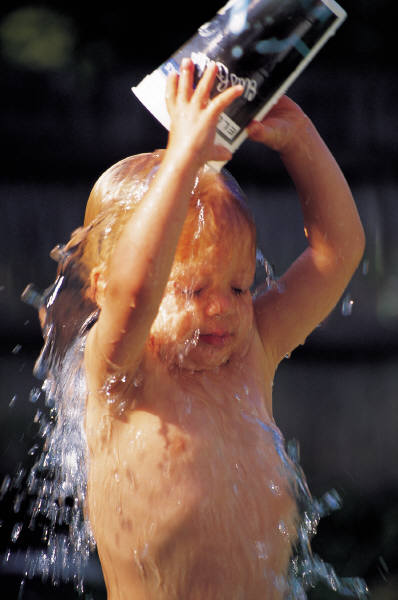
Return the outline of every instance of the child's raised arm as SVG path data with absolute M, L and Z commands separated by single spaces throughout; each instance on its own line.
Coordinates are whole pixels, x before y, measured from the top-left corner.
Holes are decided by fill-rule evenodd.
M 249 136 L 256 141 L 261 142 L 279 152 L 299 194 L 304 220 L 305 234 L 308 240 L 308 248 L 296 260 L 279 281 L 279 286 L 259 296 L 254 304 L 259 331 L 266 349 L 271 351 L 276 366 L 283 357 L 304 342 L 309 333 L 327 316 L 337 303 L 360 261 L 364 248 L 364 232 L 348 185 L 336 162 L 311 122 L 294 102 L 284 96 L 261 123 L 253 122 L 248 129 Z
M 140 362 L 149 331 L 157 313 L 171 269 L 177 245 L 187 212 L 190 197 L 198 170 L 206 162 L 212 160 L 229 160 L 230 152 L 214 143 L 215 129 L 220 114 L 243 90 L 241 86 L 234 86 L 210 100 L 210 92 L 216 76 L 217 68 L 215 64 L 210 64 L 194 91 L 193 86 L 193 62 L 187 59 L 181 64 L 181 75 L 174 74 L 169 77 L 167 85 L 167 105 L 171 119 L 171 124 L 167 148 L 162 163 L 147 192 L 134 214 L 127 223 L 114 249 L 106 281 L 99 271 L 96 282 L 96 298 L 101 310 L 98 321 L 89 334 L 86 352 L 86 363 L 90 388 L 98 391 L 112 374 L 133 377 Z

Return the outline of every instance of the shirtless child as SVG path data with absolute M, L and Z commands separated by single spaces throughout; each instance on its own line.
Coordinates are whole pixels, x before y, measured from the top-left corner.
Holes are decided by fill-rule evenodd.
M 249 125 L 249 137 L 278 151 L 298 190 L 309 246 L 280 280 L 280 286 L 252 298 L 250 290 L 255 272 L 255 230 L 239 189 L 229 177 L 204 166 L 209 161 L 230 159 L 229 151 L 214 144 L 215 127 L 220 114 L 243 90 L 238 85 L 209 100 L 217 66 L 211 64 L 193 91 L 193 63 L 184 59 L 180 76 L 170 75 L 167 86 L 167 105 L 172 120 L 167 148 L 153 164 L 159 164 L 141 201 L 125 216 L 117 234 L 107 233 L 108 249 L 100 252 L 91 272 L 91 292 L 101 312 L 87 339 L 85 360 L 89 391 L 86 424 L 89 453 L 88 509 L 110 600 L 275 600 L 286 596 L 286 572 L 295 538 L 295 506 L 280 434 L 272 417 L 272 386 L 275 370 L 284 356 L 298 346 L 334 307 L 360 261 L 364 246 L 363 231 L 347 182 L 309 119 L 290 99 L 284 97 L 262 122 Z M 90 222 L 100 210 L 124 205 L 138 178 L 131 175 L 135 157 L 122 161 L 103 176 L 91 195 L 86 215 Z

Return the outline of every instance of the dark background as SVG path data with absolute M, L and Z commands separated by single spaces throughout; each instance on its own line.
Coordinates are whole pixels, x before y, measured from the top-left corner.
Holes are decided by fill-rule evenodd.
M 374 600 L 398 599 L 398 527 L 397 418 L 398 307 L 397 110 L 398 92 L 394 0 L 341 0 L 350 17 L 288 92 L 314 120 L 342 167 L 352 187 L 366 231 L 367 245 L 364 259 L 339 305 L 299 350 L 281 365 L 275 381 L 275 414 L 282 431 L 300 442 L 302 463 L 314 496 L 336 487 L 344 501 L 342 509 L 321 523 L 313 548 L 334 565 L 339 575 L 359 575 L 367 580 Z M 35 440 L 33 417 L 36 408 L 28 398 L 31 387 L 41 385 L 30 375 L 42 340 L 34 311 L 19 300 L 25 285 L 32 281 L 42 290 L 53 280 L 55 264 L 47 256 L 56 244 L 67 240 L 71 231 L 81 224 L 90 187 L 105 168 L 125 156 L 165 146 L 167 135 L 129 90 L 170 55 L 222 6 L 222 2 L 203 2 L 181 8 L 180 3 L 109 3 L 100 8 L 90 3 L 50 2 L 26 3 L 2 2 L 0 9 L 1 125 L 0 200 L 0 388 L 0 480 L 28 462 L 28 452 Z M 247 141 L 228 166 L 247 192 L 257 219 L 260 245 L 278 276 L 304 247 L 303 227 L 294 192 L 276 155 Z M 76 597 L 70 586 L 54 589 L 37 581 L 27 581 L 23 598 Z M 10 587 L 4 598 L 16 599 L 22 574 L 18 563 L 0 559 L 2 581 Z M 0 502 L 0 550 L 3 555 L 10 546 L 10 524 L 21 518 Z M 105 596 L 97 561 L 93 559 L 88 575 L 87 594 L 99 600 Z M 319 588 L 310 594 L 313 599 L 337 597 Z M 345 314 L 352 300 L 352 314 Z

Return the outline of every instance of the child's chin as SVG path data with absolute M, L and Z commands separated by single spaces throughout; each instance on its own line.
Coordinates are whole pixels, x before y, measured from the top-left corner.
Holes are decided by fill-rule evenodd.
M 193 335 L 190 339 L 185 340 L 181 342 L 174 340 L 162 338 L 161 336 L 152 336 L 151 345 L 152 352 L 154 352 L 162 362 L 170 367 L 178 367 L 186 370 L 197 371 L 216 369 L 226 364 L 229 360 L 231 355 L 232 349 L 230 344 L 223 347 L 204 343 L 199 340 L 198 336 Z
M 189 371 L 199 371 L 215 369 L 227 363 L 229 359 L 229 354 L 218 352 L 212 352 L 208 350 L 204 352 L 200 349 L 196 347 L 191 348 L 187 351 L 186 346 L 174 344 L 172 348 L 169 346 L 159 348 L 158 356 L 162 362 L 170 367 L 177 367 Z
M 229 351 L 205 347 L 200 346 L 193 349 L 185 355 L 179 355 L 178 360 L 178 365 L 182 368 L 194 371 L 199 371 L 216 369 L 224 365 L 229 361 L 231 353 Z

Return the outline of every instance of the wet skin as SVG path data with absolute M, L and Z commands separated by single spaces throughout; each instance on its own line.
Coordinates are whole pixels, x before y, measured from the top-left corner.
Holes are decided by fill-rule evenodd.
M 238 250 L 229 238 L 210 244 L 201 250 L 200 262 L 195 251 L 191 260 L 183 264 L 175 263 L 159 311 L 151 330 L 151 340 L 167 362 L 179 361 L 175 354 L 183 352 L 184 369 L 204 370 L 225 364 L 234 353 L 245 351 L 253 326 L 253 309 L 250 289 L 254 274 L 254 250 L 251 238 L 247 235 L 242 237 L 243 242 Z M 187 340 L 191 340 L 188 353 L 184 352 Z
M 230 234 L 223 215 L 215 220 L 224 231 L 182 261 L 172 266 L 178 253 L 199 168 L 211 161 L 230 160 L 230 153 L 213 142 L 219 114 L 244 91 L 237 85 L 210 99 L 210 93 L 216 77 L 216 65 L 209 65 L 197 86 L 193 88 L 193 62 L 188 59 L 181 63 L 181 73 L 169 75 L 165 99 L 172 123 L 164 158 L 143 201 L 127 222 L 113 249 L 110 272 L 98 271 L 91 293 L 102 311 L 87 340 L 85 360 L 89 390 L 86 425 L 90 457 L 88 504 L 110 600 L 146 599 L 167 600 L 261 600 L 280 600 L 286 595 L 285 576 L 295 532 L 295 507 L 289 484 L 289 466 L 281 449 L 281 437 L 272 419 L 271 391 L 275 370 L 280 361 L 303 341 L 335 306 L 363 254 L 363 230 L 346 180 L 311 122 L 291 100 L 284 96 L 261 122 L 248 127 L 250 138 L 278 152 L 297 189 L 309 244 L 280 279 L 281 284 L 256 297 L 254 306 L 248 290 L 254 271 L 254 255 L 245 251 L 245 237 L 234 233 L 220 251 L 225 234 Z M 113 177 L 109 187 L 114 194 Z
M 202 249 L 200 262 L 194 252 L 191 261 L 174 265 L 148 344 L 136 385 L 129 385 L 122 397 L 129 402 L 118 411 L 119 398 L 114 395 L 111 404 L 89 395 L 86 426 L 90 453 L 89 508 L 110 600 L 126 600 L 131 597 L 161 600 L 274 599 L 283 599 L 284 576 L 295 535 L 295 505 L 290 491 L 288 473 L 275 441 L 280 435 L 273 421 L 270 410 L 273 369 L 257 333 L 250 289 L 254 271 L 253 241 L 243 236 L 238 245 L 229 239 Z

